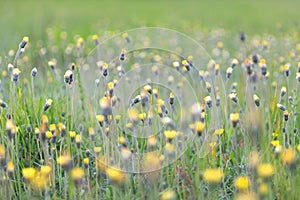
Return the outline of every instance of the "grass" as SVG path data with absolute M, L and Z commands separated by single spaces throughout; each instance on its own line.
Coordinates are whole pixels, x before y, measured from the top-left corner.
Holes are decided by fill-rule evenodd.
M 6 28 L 0 35 L 4 39 L 1 52 L 0 123 L 0 191 L 3 199 L 208 199 L 294 199 L 298 198 L 300 140 L 299 135 L 299 57 L 300 47 L 298 35 L 299 27 L 294 24 L 297 14 L 297 2 L 267 1 L 235 2 L 227 0 L 207 2 L 154 1 L 146 5 L 142 2 L 128 1 L 90 3 L 84 4 L 79 1 L 64 1 L 58 4 L 55 0 L 38 4 L 33 0 L 25 3 L 3 1 L 0 25 Z M 206 48 L 200 50 L 195 43 L 182 35 L 170 31 L 151 28 L 127 31 L 128 35 L 119 35 L 120 31 L 138 26 L 163 26 L 176 29 L 192 36 Z M 242 29 L 246 32 L 246 40 L 242 41 L 239 34 Z M 36 66 L 37 75 L 32 76 L 32 71 Z M 19 17 L 23 12 L 28 13 L 27 17 Z M 120 60 L 120 54 L 124 54 L 126 60 Z M 278 27 L 277 22 L 281 22 L 282 28 Z M 173 14 L 175 10 L 179 10 L 177 15 Z M 268 73 L 262 73 L 265 67 Z M 254 55 L 258 56 L 256 63 Z

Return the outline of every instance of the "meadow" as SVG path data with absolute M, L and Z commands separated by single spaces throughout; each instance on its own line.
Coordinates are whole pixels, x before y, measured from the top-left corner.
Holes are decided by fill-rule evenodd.
M 1 1 L 0 35 L 2 39 L 0 53 L 0 199 L 231 199 L 298 199 L 300 178 L 299 171 L 300 138 L 299 133 L 300 47 L 298 19 L 299 2 L 295 0 L 283 1 L 236 1 L 232 0 L 216 1 L 125 1 L 48 1 L 40 4 L 35 1 Z

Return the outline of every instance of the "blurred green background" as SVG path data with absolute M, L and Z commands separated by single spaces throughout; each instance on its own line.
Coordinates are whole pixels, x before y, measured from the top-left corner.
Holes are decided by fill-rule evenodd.
M 100 29 L 118 30 L 123 31 L 129 28 L 133 28 L 143 26 L 159 26 L 177 29 L 184 32 L 185 27 L 192 27 L 196 26 L 205 29 L 220 27 L 227 30 L 238 31 L 242 30 L 249 33 L 273 32 L 280 22 L 283 29 L 289 29 L 296 26 L 297 21 L 300 19 L 299 7 L 300 9 L 300 0 L 206 0 L 208 1 L 200 0 L 153 0 L 149 1 L 139 0 L 118 0 L 112 1 L 104 0 L 90 1 L 72 0 L 62 1 L 58 0 L 26 1 L 22 1 L 0 0 L 0 35 L 2 39 L 2 48 L 11 47 L 17 43 L 23 35 L 29 35 L 31 39 L 42 39 L 47 27 L 58 27 L 72 34 L 79 34 L 83 36 L 89 35 Z

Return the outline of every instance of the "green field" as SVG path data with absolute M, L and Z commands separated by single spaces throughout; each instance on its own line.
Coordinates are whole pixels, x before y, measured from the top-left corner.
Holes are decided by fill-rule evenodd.
M 0 97 L 0 199 L 169 199 L 299 199 L 300 122 L 299 118 L 300 66 L 299 14 L 300 0 L 259 0 L 245 1 L 231 0 L 191 1 L 167 0 L 139 1 L 135 0 L 99 1 L 9 1 L 1 0 L 0 8 Z

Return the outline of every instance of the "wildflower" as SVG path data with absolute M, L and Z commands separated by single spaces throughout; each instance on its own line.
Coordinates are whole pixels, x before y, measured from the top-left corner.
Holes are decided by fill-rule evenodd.
M 224 129 L 222 128 L 220 129 L 218 129 L 214 131 L 214 134 L 217 135 L 222 135 L 224 133 Z
M 236 195 L 234 199 L 235 200 L 258 200 L 258 198 L 257 194 L 251 191 L 247 192 L 241 192 Z
M 226 78 L 229 79 L 232 73 L 233 69 L 232 67 L 228 67 L 226 70 Z
M 236 94 L 237 93 L 233 93 L 233 92 L 229 94 L 229 98 L 235 103 L 239 102 L 238 101 L 238 98 Z
M 112 114 L 111 106 L 110 101 L 110 99 L 108 97 L 104 97 L 99 100 L 99 101 L 101 112 L 102 115 L 107 116 Z
M 14 172 L 14 165 L 12 161 L 9 161 L 7 164 L 7 169 L 8 173 L 12 175 Z
M 40 167 L 40 171 L 41 175 L 45 176 L 49 176 L 49 175 L 52 170 L 52 168 L 50 166 L 46 165 L 44 166 L 42 166 Z
M 59 122 L 61 123 L 57 123 L 59 124 L 57 125 L 62 137 L 66 134 L 66 127 L 63 123 Z
M 22 174 L 25 179 L 29 181 L 32 180 L 35 176 L 37 172 L 36 169 L 35 169 L 31 167 L 27 168 L 23 168 L 22 170 Z
M 260 105 L 260 101 L 259 97 L 255 94 L 254 93 L 253 98 L 254 102 L 257 107 L 261 106 Z
M 265 76 L 267 73 L 267 67 L 265 59 L 261 59 L 259 65 L 260 66 L 262 75 Z
M 117 124 L 118 124 L 121 118 L 121 115 L 116 115 L 115 118 Z
M 170 105 L 173 105 L 174 103 L 174 93 L 170 92 L 169 97 L 169 101 Z
M 201 137 L 202 132 L 203 132 L 205 127 L 205 123 L 201 121 L 196 121 L 195 124 L 195 129 L 199 137 L 200 135 Z
M 177 71 L 179 71 L 180 63 L 177 61 L 175 61 L 172 63 L 173 67 L 177 69 Z
M 63 169 L 67 171 L 71 169 L 72 167 L 72 160 L 70 156 L 66 155 L 62 155 L 57 158 L 57 162 Z
M 268 163 L 264 163 L 260 164 L 257 168 L 257 172 L 258 176 L 262 177 L 263 178 L 268 178 L 272 176 L 274 172 L 274 166 L 272 164 Z
M 55 67 L 57 62 L 56 59 L 53 59 L 48 62 L 48 66 L 50 67 L 52 71 L 55 71 Z
M 204 100 L 206 104 L 209 108 L 212 106 L 212 100 L 210 96 L 206 96 L 205 98 L 204 96 Z
M 121 137 L 118 137 L 118 143 L 124 146 L 127 146 L 127 141 L 126 140 L 123 136 L 119 136 Z
M 176 198 L 176 192 L 170 189 L 163 191 L 160 196 L 160 200 L 175 200 Z
M 215 75 L 217 76 L 219 74 L 220 66 L 219 64 L 215 64 L 215 69 L 214 67 L 215 71 Z
M 136 123 L 138 120 L 138 110 L 134 108 L 130 108 L 128 111 L 128 116 L 131 122 L 132 122 Z
M 85 167 L 88 167 L 89 163 L 89 158 L 87 157 L 83 159 L 83 164 L 84 162 Z
M 223 173 L 221 169 L 219 168 L 211 168 L 213 169 L 208 169 L 204 170 L 203 175 L 203 179 L 207 182 L 211 184 L 215 184 L 220 182 L 221 181 L 223 177 Z
M 127 148 L 129 147 L 121 147 L 121 154 L 122 158 L 126 160 L 130 158 L 132 154 L 132 152 Z
M 165 146 L 166 153 L 168 154 L 172 154 L 174 152 L 175 148 L 174 144 L 172 144 L 168 142 L 167 142 Z
M 152 88 L 151 85 L 148 84 L 144 86 L 143 89 L 149 93 L 151 96 L 152 92 Z
M 81 140 L 81 135 L 80 134 L 76 134 L 75 139 L 75 143 L 76 141 L 77 148 L 80 148 Z
M 84 177 L 84 170 L 80 168 L 73 168 L 71 171 L 71 177 L 76 185 L 77 185 L 81 182 L 83 177 Z
M 37 73 L 38 72 L 36 67 L 34 67 L 31 71 L 31 75 L 32 77 L 36 77 Z
M 230 114 L 230 119 L 233 124 L 233 127 L 237 127 L 236 126 L 239 120 L 239 113 L 235 112 Z
M 36 138 L 39 138 L 40 136 L 40 129 L 36 127 L 35 130 L 35 134 Z
M 282 97 L 286 94 L 287 90 L 286 87 L 282 87 L 280 91 L 280 96 Z
M 287 149 L 283 152 L 282 157 L 282 161 L 284 164 L 291 165 L 295 163 L 296 159 L 296 151 L 294 149 L 290 148 L 288 149 Z
M 217 93 L 216 98 L 216 105 L 217 107 L 220 106 L 220 97 L 219 93 Z
M 239 64 L 239 61 L 235 58 L 234 58 L 231 63 L 230 66 L 232 69 L 237 65 Z
M 122 171 L 121 173 L 120 169 L 113 167 L 107 167 L 105 171 L 107 176 L 114 182 L 120 184 L 124 182 L 126 178 L 126 176 Z
M 290 69 L 291 65 L 292 64 L 288 63 L 283 66 L 283 71 L 284 71 L 286 76 L 288 77 L 290 73 Z
M 269 191 L 269 187 L 267 183 L 261 183 L 258 188 L 258 191 L 260 195 L 265 196 Z
M 76 42 L 76 46 L 78 49 L 82 47 L 83 45 L 84 39 L 82 37 L 78 37 Z
M 248 177 L 244 176 L 239 176 L 241 177 L 237 177 L 235 180 L 234 184 L 237 189 L 243 191 L 248 189 L 250 185 L 250 181 Z
M 14 68 L 14 67 L 10 62 L 8 65 L 8 70 L 11 74 L 12 72 Z
M 279 140 L 273 140 L 269 143 L 273 146 L 276 147 L 279 145 L 280 145 L 280 144 Z
M 209 82 L 205 82 L 206 88 L 209 93 L 211 93 L 211 84 Z
M 74 80 L 74 78 L 73 71 L 71 70 L 67 70 L 64 75 L 64 82 L 69 85 L 73 85 L 72 84 Z
M 280 110 L 285 111 L 286 109 L 286 107 L 281 104 L 278 103 L 277 106 Z
M 52 138 L 52 133 L 50 131 L 46 131 L 45 136 L 48 140 Z
M 19 75 L 21 72 L 18 68 L 14 68 L 12 71 L 12 80 L 13 82 L 17 82 L 19 79 Z
M 26 36 L 24 37 L 23 38 L 20 44 L 19 43 L 19 48 L 22 49 L 24 49 L 29 41 L 29 37 Z
M 283 113 L 284 115 L 284 120 L 287 121 L 288 121 L 289 117 L 289 113 L 286 109 Z
M 183 59 L 182 64 L 187 71 L 190 71 L 190 64 L 187 60 L 184 60 Z
M 259 60 L 259 58 L 257 54 L 253 54 L 252 57 L 252 62 L 256 64 L 258 64 Z
M 76 136 L 76 132 L 74 131 L 69 131 L 69 135 L 71 139 L 72 142 L 74 142 Z
M 102 149 L 101 147 L 97 146 L 95 148 L 94 146 L 94 151 L 96 155 L 97 156 L 98 156 Z
M 298 81 L 299 83 L 300 81 L 300 72 L 297 72 L 296 77 L 296 78 Z
M 139 119 L 144 123 L 144 122 L 146 118 L 146 113 L 144 112 L 139 114 L 138 115 Z
M 7 108 L 7 104 L 1 99 L 0 100 L 0 107 L 5 108 Z
M 177 136 L 177 132 L 174 130 L 165 130 L 164 133 L 165 137 L 170 141 L 171 141 Z
M 50 99 L 46 99 L 46 102 L 43 108 L 43 110 L 44 112 L 48 110 L 52 104 L 53 100 L 49 98 Z
M 104 117 L 103 115 L 96 115 L 96 118 L 100 126 L 103 127 L 103 123 L 105 118 Z
M 154 135 L 150 135 L 152 136 L 149 136 L 147 140 L 147 144 L 151 147 L 155 146 L 157 142 L 156 136 Z
M 130 39 L 128 33 L 124 33 L 122 34 L 122 38 L 124 38 L 128 44 L 129 42 L 130 44 Z
M 98 35 L 94 34 L 92 37 L 93 42 L 94 40 L 95 45 L 98 45 L 99 43 Z
M 246 37 L 245 33 L 244 32 L 240 32 L 240 39 L 243 43 L 245 41 Z
M 124 49 L 122 49 L 121 52 L 119 59 L 121 62 L 125 60 L 125 56 L 126 50 Z
M 0 160 L 6 159 L 5 158 L 5 146 L 2 144 L 0 144 Z
M 102 74 L 105 78 L 108 74 L 108 64 L 104 62 L 102 65 Z

